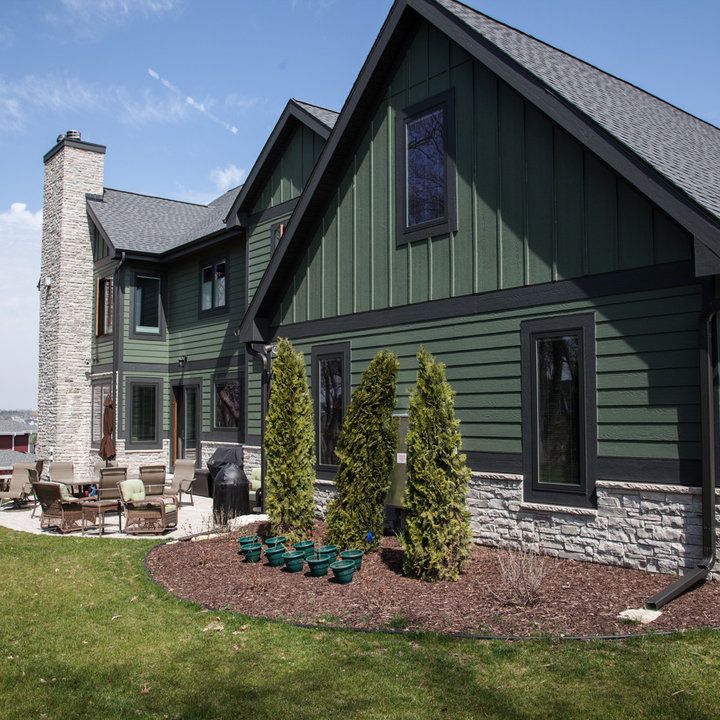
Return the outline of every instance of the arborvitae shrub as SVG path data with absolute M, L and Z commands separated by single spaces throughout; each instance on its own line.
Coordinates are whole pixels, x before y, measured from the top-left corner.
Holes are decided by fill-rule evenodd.
M 273 533 L 287 536 L 290 543 L 306 537 L 312 530 L 314 519 L 314 491 L 315 471 L 313 406 L 307 382 L 303 353 L 295 352 L 289 340 L 280 338 L 276 357 L 273 363 L 273 375 L 264 441 L 264 447 L 267 466 L 266 487 L 266 507 Z
M 395 404 L 395 392 L 399 361 L 391 351 L 383 350 L 376 355 L 364 372 L 360 383 L 353 394 L 336 448 L 338 463 L 336 478 L 337 499 L 329 504 L 327 516 L 328 538 L 331 543 L 343 548 L 376 549 L 383 531 L 385 498 L 390 484 L 390 475 L 394 465 L 397 448 L 397 430 L 392 415 Z
M 429 581 L 458 579 L 464 562 L 469 555 L 470 543 L 469 514 L 465 506 L 467 488 L 471 474 L 464 455 L 460 453 L 461 441 L 459 422 L 454 415 L 454 392 L 446 379 L 444 365 L 436 362 L 431 354 L 421 347 L 417 355 L 418 363 L 417 383 L 410 396 L 407 441 L 407 472 L 405 525 L 402 539 L 404 550 L 403 568 L 406 574 Z

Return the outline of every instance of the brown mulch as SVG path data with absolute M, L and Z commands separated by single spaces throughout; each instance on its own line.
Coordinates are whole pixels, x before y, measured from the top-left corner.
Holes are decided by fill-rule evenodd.
M 171 593 L 214 609 L 228 609 L 252 616 L 311 624 L 380 629 L 390 628 L 505 636 L 614 635 L 720 626 L 720 582 L 708 582 L 663 608 L 662 616 L 648 626 L 617 621 L 617 614 L 624 609 L 642 607 L 647 598 L 670 583 L 672 576 L 548 557 L 544 558 L 545 572 L 540 601 L 528 608 L 507 603 L 510 593 L 500 569 L 498 550 L 476 546 L 459 582 L 428 583 L 402 576 L 402 551 L 396 538 L 383 538 L 380 551 L 364 557 L 362 567 L 349 585 L 339 585 L 326 578 L 313 578 L 305 571 L 293 574 L 261 563 L 243 563 L 234 534 L 210 539 L 157 546 L 148 556 L 147 565 L 152 577 Z M 266 537 L 267 527 L 255 525 L 244 529 L 242 535 L 256 532 Z M 315 529 L 315 540 L 323 539 L 325 528 L 320 522 Z

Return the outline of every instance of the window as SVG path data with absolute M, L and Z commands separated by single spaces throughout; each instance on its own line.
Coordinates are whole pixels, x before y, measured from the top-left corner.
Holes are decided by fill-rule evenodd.
M 162 446 L 161 429 L 161 416 L 162 381 L 158 379 L 134 379 L 128 380 L 127 389 L 127 447 L 133 448 L 156 448 Z
M 594 318 L 592 314 L 579 315 L 526 321 L 521 324 L 522 343 L 524 471 L 526 500 L 577 505 L 591 505 L 595 479 L 594 474 L 596 451 L 595 344 Z
M 284 223 L 278 223 L 271 226 L 271 251 L 274 251 L 279 244 L 282 237 L 284 233 Z
M 243 429 L 243 385 L 242 378 L 237 379 L 217 380 L 214 387 L 214 429 Z
M 160 278 L 151 276 L 137 275 L 135 279 L 134 306 L 134 328 L 136 333 L 161 335 L 161 283 Z
M 396 168 L 398 213 L 398 244 L 446 233 L 456 229 L 454 144 L 454 96 L 451 90 L 417 104 L 398 113 L 396 133 L 398 163 Z
M 92 388 L 91 429 L 91 441 L 92 445 L 99 446 L 103 436 L 103 426 L 104 404 L 105 398 L 112 395 L 111 387 L 109 381 L 93 383 Z
M 314 347 L 312 353 L 312 363 L 316 432 L 316 452 L 318 469 L 333 472 L 338 464 L 335 449 L 342 425 L 343 418 L 349 401 L 350 389 L 350 344 L 340 344 Z
M 98 278 L 96 285 L 96 336 L 100 337 L 111 334 L 112 330 L 113 300 L 113 284 L 111 278 Z
M 205 311 L 222 308 L 226 308 L 226 297 L 227 293 L 226 284 L 226 263 L 224 259 L 219 262 L 202 267 L 201 274 L 200 309 Z

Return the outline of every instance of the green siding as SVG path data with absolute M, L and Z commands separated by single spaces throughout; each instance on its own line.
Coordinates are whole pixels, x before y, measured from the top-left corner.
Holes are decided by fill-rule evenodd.
M 378 350 L 387 347 L 398 354 L 401 365 L 398 390 L 398 411 L 407 409 L 409 387 L 414 383 L 416 368 L 415 354 L 421 342 L 447 366 L 447 375 L 456 392 L 457 413 L 462 422 L 464 448 L 468 451 L 521 453 L 520 322 L 525 319 L 591 311 L 595 311 L 596 331 L 598 427 L 598 455 L 604 457 L 699 459 L 700 446 L 698 339 L 697 328 L 702 299 L 699 285 L 625 294 L 574 302 L 346 333 L 298 340 L 293 343 L 309 359 L 312 345 L 349 340 L 352 346 L 352 386 L 358 384 L 362 372 Z M 251 384 L 251 404 L 256 405 L 260 384 Z
M 324 143 L 323 139 L 306 126 L 298 123 L 280 157 L 264 185 L 257 194 L 252 212 L 258 212 L 293 199 L 299 196 L 312 170 Z
M 295 322 L 583 276 L 691 258 L 691 236 L 597 158 L 483 66 L 433 28 L 422 25 L 406 53 L 358 142 L 317 229 L 309 233 L 305 257 L 299 264 L 276 313 L 275 322 Z M 396 248 L 395 243 L 395 119 L 399 110 L 450 87 L 455 90 L 458 231 Z

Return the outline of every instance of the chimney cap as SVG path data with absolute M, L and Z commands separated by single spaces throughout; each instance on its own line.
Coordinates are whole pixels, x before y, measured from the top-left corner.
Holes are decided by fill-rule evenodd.
M 77 141 L 81 140 L 81 132 L 77 130 L 67 130 L 65 136 L 66 139 L 79 140 Z
M 102 154 L 104 154 L 107 148 L 103 145 L 100 145 L 82 140 L 80 131 L 72 129 L 58 135 L 55 146 L 44 156 L 43 160 L 46 163 L 65 146 L 69 146 Z

